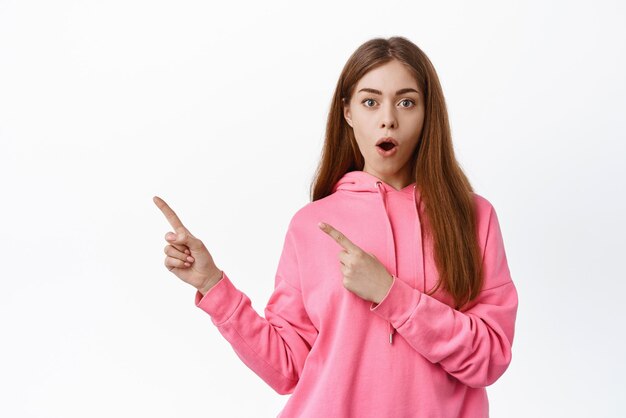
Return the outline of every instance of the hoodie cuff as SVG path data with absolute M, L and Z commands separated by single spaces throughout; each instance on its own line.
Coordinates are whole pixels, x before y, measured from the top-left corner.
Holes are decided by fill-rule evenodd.
M 211 316 L 212 321 L 218 325 L 228 320 L 232 315 L 240 303 L 243 296 L 241 291 L 237 289 L 229 279 L 224 271 L 222 277 L 207 293 L 203 294 L 196 290 L 195 299 L 195 305 Z
M 370 307 L 370 311 L 375 313 L 390 322 L 397 329 L 401 327 L 408 319 L 415 310 L 421 298 L 422 293 L 394 275 L 394 279 L 392 284 L 384 298 L 377 304 L 373 301 Z

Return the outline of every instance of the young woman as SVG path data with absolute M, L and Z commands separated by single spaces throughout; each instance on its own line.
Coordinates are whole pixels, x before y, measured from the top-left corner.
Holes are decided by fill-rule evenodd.
M 376 38 L 361 45 L 348 60 L 340 76 L 330 108 L 322 157 L 312 187 L 312 201 L 296 212 L 288 226 L 275 278 L 275 288 L 261 317 L 252 307 L 249 297 L 234 286 L 225 272 L 217 268 L 204 244 L 185 228 L 173 211 L 158 197 L 153 198 L 177 234 L 167 233 L 165 266 L 175 275 L 198 289 L 194 303 L 207 314 L 244 363 L 280 394 L 292 394 L 278 417 L 442 417 L 489 417 L 488 399 L 485 387 L 495 382 L 510 365 L 518 298 L 509 270 L 496 211 L 488 200 L 474 192 L 454 156 L 445 101 L 436 72 L 424 52 L 404 37 Z

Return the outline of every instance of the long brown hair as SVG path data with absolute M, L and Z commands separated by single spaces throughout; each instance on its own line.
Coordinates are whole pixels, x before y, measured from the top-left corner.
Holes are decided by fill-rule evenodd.
M 451 295 L 457 309 L 472 301 L 481 290 L 483 281 L 472 186 L 456 160 L 453 148 L 447 110 L 440 82 L 431 61 L 421 49 L 404 37 L 395 36 L 387 39 L 375 38 L 364 43 L 350 56 L 341 73 L 332 100 L 327 121 L 325 139 L 321 156 L 311 188 L 311 202 L 331 195 L 333 186 L 346 172 L 364 169 L 364 160 L 356 142 L 352 128 L 346 122 L 343 115 L 343 103 L 348 102 L 359 79 L 369 71 L 394 59 L 404 63 L 414 76 L 425 99 L 425 115 L 423 129 L 412 158 L 412 173 L 421 197 L 423 229 L 430 237 L 433 243 L 433 255 L 439 274 L 437 285 L 426 294 L 432 295 L 441 287 Z

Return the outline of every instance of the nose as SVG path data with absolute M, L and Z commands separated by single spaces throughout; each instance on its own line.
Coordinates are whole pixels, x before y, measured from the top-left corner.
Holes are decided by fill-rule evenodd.
M 381 128 L 397 128 L 397 122 L 394 109 L 392 104 L 391 106 L 388 105 L 383 107 L 383 110 L 381 114 Z

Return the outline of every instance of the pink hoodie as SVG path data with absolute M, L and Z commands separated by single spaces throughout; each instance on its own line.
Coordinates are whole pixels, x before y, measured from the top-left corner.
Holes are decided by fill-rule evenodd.
M 369 417 L 479 418 L 489 416 L 488 398 L 485 387 L 495 382 L 506 370 L 511 360 L 518 297 L 508 266 L 497 216 L 493 206 L 484 198 L 474 193 L 478 219 L 478 229 L 485 279 L 483 290 L 468 309 L 455 310 L 451 297 L 440 290 L 432 296 L 422 293 L 435 285 L 438 274 L 433 258 L 432 241 L 422 233 L 422 219 L 415 208 L 420 194 L 414 183 L 399 191 L 365 171 L 353 171 L 345 174 L 335 186 L 331 195 L 308 204 L 296 212 L 289 224 L 275 278 L 275 288 L 261 317 L 252 307 L 250 299 L 233 285 L 226 274 L 206 295 L 196 292 L 195 305 L 211 316 L 211 320 L 245 364 L 280 394 L 291 394 L 278 418 Z M 342 248 L 316 225 L 321 221 L 329 223 L 362 249 L 375 255 L 395 278 L 385 298 L 378 304 L 365 300 L 344 288 L 338 255 Z

